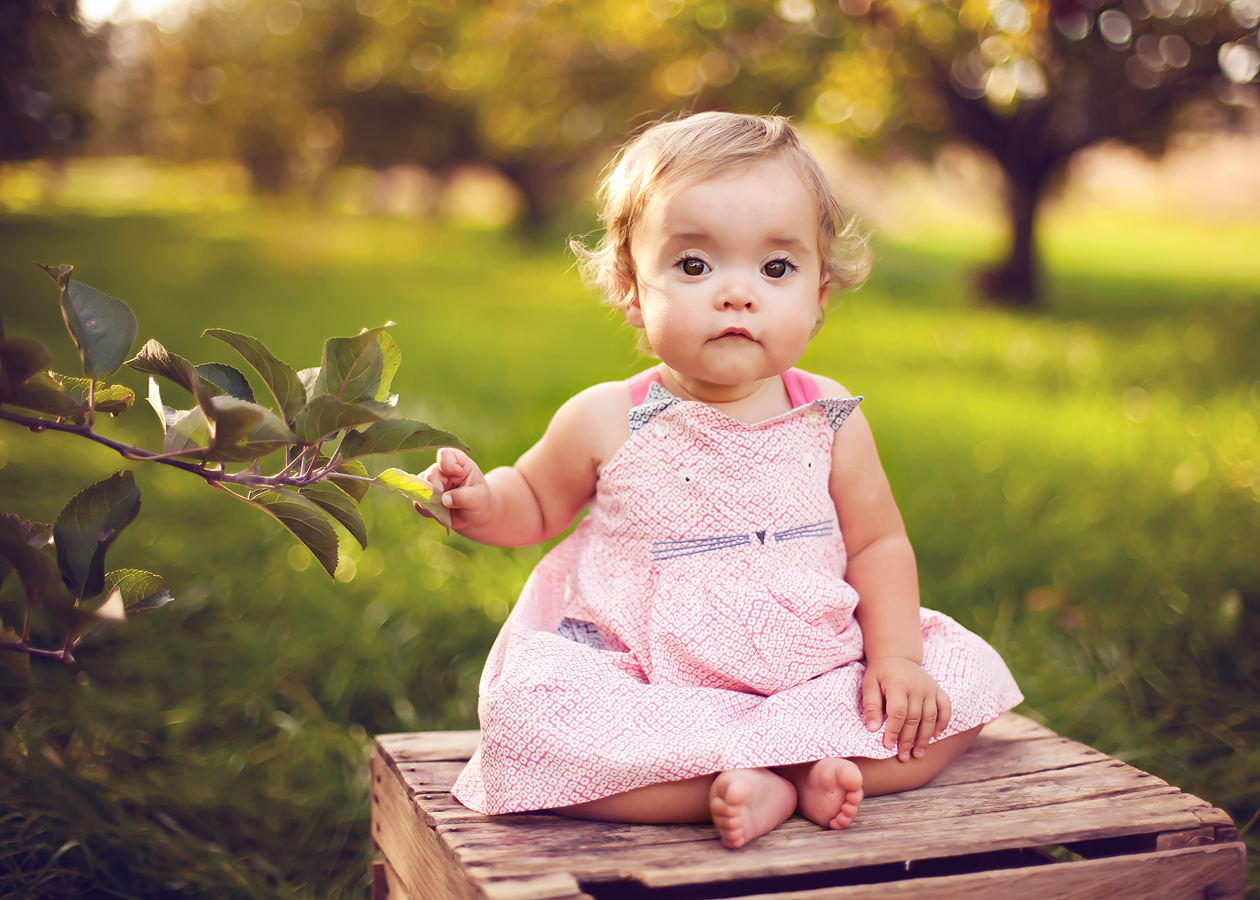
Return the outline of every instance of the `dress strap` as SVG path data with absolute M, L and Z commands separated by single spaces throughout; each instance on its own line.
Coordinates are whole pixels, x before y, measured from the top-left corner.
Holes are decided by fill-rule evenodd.
M 796 368 L 792 368 L 782 373 L 782 379 L 793 408 L 798 408 L 821 398 L 821 392 L 818 386 L 816 378 L 812 374 Z
M 632 401 L 632 406 L 636 407 L 642 405 L 652 384 L 654 383 L 663 385 L 657 369 L 655 366 L 633 376 L 625 381 L 630 390 Z

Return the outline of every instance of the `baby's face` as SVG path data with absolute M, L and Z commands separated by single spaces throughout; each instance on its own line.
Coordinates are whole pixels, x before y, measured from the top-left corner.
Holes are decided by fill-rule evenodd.
M 645 330 L 653 351 L 675 372 L 712 385 L 736 385 L 776 376 L 795 364 L 803 353 L 828 289 L 818 245 L 819 211 L 813 195 L 789 163 L 776 156 L 712 178 L 684 184 L 670 195 L 650 200 L 632 235 L 630 251 L 637 278 L 635 298 L 625 312 L 629 323 Z

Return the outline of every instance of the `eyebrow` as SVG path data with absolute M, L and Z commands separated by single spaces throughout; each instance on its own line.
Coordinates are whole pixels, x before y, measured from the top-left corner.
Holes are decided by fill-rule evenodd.
M 806 243 L 796 238 L 777 237 L 769 239 L 769 243 L 779 246 L 798 249 L 801 253 L 809 253 L 809 247 Z M 712 239 L 710 234 L 696 232 L 698 233 L 681 233 L 671 234 L 668 239 L 668 243 L 702 241 Z

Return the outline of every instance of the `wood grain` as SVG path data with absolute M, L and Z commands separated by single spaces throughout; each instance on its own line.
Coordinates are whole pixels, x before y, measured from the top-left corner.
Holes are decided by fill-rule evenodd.
M 1237 843 L 1190 849 L 961 875 L 918 879 L 874 885 L 848 886 L 805 891 L 752 895 L 743 900 L 963 900 L 1010 900 L 1014 898 L 1035 898 L 1039 900 L 1111 900 L 1120 896 L 1147 900 L 1243 900 L 1245 875 L 1245 846 Z
M 399 877 L 408 900 L 476 900 L 479 893 L 446 849 L 431 826 L 426 822 L 396 772 L 378 753 L 372 757 L 371 791 L 372 837 Z
M 479 731 L 436 731 L 377 735 L 375 742 L 380 751 L 398 761 L 467 761 L 476 749 L 479 741 Z

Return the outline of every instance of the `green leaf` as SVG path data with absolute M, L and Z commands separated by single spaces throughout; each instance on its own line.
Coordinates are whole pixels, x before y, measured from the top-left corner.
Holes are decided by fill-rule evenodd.
M 452 434 L 438 430 L 420 421 L 409 419 L 394 419 L 375 423 L 360 432 L 353 431 L 346 435 L 341 444 L 341 457 L 350 459 L 368 455 L 448 447 L 456 447 L 467 451 L 467 446 Z
M 52 617 L 65 631 L 71 645 L 78 642 L 74 639 L 86 626 L 98 624 L 98 620 L 92 611 L 79 606 L 75 600 L 60 594 L 50 596 L 46 599 L 45 606 Z
M 21 385 L 16 387 L 10 386 L 4 402 L 11 405 L 61 418 L 73 418 L 79 416 L 81 409 L 66 392 L 62 385 L 46 372 L 41 372 L 33 375 Z
M 46 371 L 51 357 L 46 347 L 35 340 L 20 338 L 0 339 L 0 369 L 8 383 L 13 386 L 20 385 L 37 372 Z
M 61 309 L 66 326 L 79 349 L 85 376 L 89 378 L 108 378 L 120 368 L 131 349 L 138 331 L 138 324 L 135 316 L 125 303 L 70 278 L 72 267 L 67 265 L 56 267 L 41 266 L 61 289 Z
M 134 370 L 151 375 L 160 375 L 174 382 L 199 399 L 201 394 L 216 395 L 224 392 L 212 383 L 204 383 L 192 364 L 179 355 L 170 352 L 155 339 L 150 339 L 132 359 L 125 363 Z M 203 385 L 210 384 L 209 390 Z
M 146 571 L 135 569 L 119 569 L 105 575 L 105 592 L 111 592 L 116 588 L 120 591 L 124 607 L 128 613 L 134 614 L 158 608 L 172 602 L 173 598 L 161 576 Z
M 209 329 L 202 334 L 223 341 L 236 350 L 257 373 L 268 388 L 276 402 L 278 411 L 286 422 L 291 424 L 307 401 L 306 391 L 294 370 L 271 354 L 263 344 L 253 337 L 220 329 Z
M 211 441 L 210 428 L 202 409 L 198 407 L 190 410 L 167 410 L 175 415 L 166 424 L 166 432 L 163 450 L 164 454 L 178 454 L 195 458 L 201 456 Z
M 381 418 L 379 414 L 358 403 L 348 403 L 328 395 L 321 395 L 314 398 L 307 407 L 298 414 L 294 424 L 298 439 L 305 443 L 313 444 L 325 436 L 350 427 L 370 422 L 379 422 Z
M 358 336 L 346 338 L 332 338 L 325 342 L 320 370 L 314 389 L 314 395 L 328 394 L 346 402 L 376 399 L 381 386 L 384 367 L 384 356 L 378 335 L 396 323 L 390 322 L 384 326 L 363 330 Z
M 293 442 L 294 438 L 288 426 L 269 410 L 261 406 L 231 397 L 217 397 L 207 402 L 206 406 L 213 410 L 210 432 L 211 440 L 205 458 L 212 461 L 249 461 L 257 459 Z
M 304 369 L 298 371 L 296 375 L 303 388 L 305 399 L 302 405 L 310 402 L 316 395 L 316 386 L 319 381 L 321 369 L 318 366 Z
M 382 371 L 380 384 L 374 400 L 387 403 L 390 397 L 397 397 L 388 393 L 394 377 L 401 363 L 402 356 L 400 347 L 387 331 L 381 330 L 377 335 L 377 341 L 382 353 Z
M 441 503 L 442 491 L 431 485 L 421 477 L 396 468 L 389 468 L 377 475 L 375 481 L 400 493 L 411 499 L 423 513 L 439 521 L 449 532 L 451 528 L 451 520 L 450 511 Z
M 29 655 L 18 651 L 0 650 L 0 667 L 7 669 L 24 682 L 30 684 L 32 680 Z M 20 634 L 12 628 L 0 621 L 0 643 L 18 643 L 20 639 Z
M 247 402 L 254 403 L 255 399 L 252 389 L 243 373 L 228 364 L 210 362 L 193 366 L 203 382 L 207 382 L 217 388 L 221 393 Z
M 122 385 L 108 385 L 102 381 L 97 381 L 95 396 L 95 410 L 115 416 L 130 408 L 134 402 L 135 396 L 134 391 Z M 50 376 L 61 385 L 70 399 L 80 407 L 81 414 L 87 411 L 89 404 L 88 394 L 91 383 L 89 379 L 62 375 L 54 372 Z
M 370 485 L 367 481 L 361 481 L 346 479 L 336 479 L 330 478 L 328 482 L 344 493 L 358 504 L 368 492 Z M 334 472 L 366 478 L 370 477 L 364 465 L 356 460 L 345 460 L 334 468 Z
M 58 563 L 62 579 L 74 596 L 83 599 L 97 596 L 104 588 L 104 558 L 119 534 L 138 514 L 141 504 L 140 492 L 130 471 L 121 471 L 84 489 L 64 507 L 53 527 Z
M 51 556 L 43 551 L 51 526 L 22 520 L 14 515 L 0 515 L 0 584 L 11 572 L 16 571 L 22 583 L 27 604 L 32 607 L 40 605 L 48 596 L 55 595 L 59 578 L 57 568 Z
M 248 498 L 241 498 L 267 512 L 311 550 L 315 557 L 331 576 L 336 570 L 338 559 L 337 537 L 330 523 L 318 506 L 300 494 L 289 491 L 265 491 Z
M 147 401 L 158 416 L 161 423 L 164 435 L 168 432 L 169 427 L 180 418 L 182 412 L 164 405 L 161 394 L 160 387 L 156 379 L 150 376 L 148 380 L 149 387 Z
M 332 485 L 324 483 L 301 489 L 300 493 L 343 525 L 363 549 L 367 548 L 366 524 L 351 499 Z

